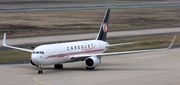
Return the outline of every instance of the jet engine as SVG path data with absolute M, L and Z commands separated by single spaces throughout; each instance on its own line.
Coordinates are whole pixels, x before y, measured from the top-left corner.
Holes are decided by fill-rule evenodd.
M 32 60 L 31 58 L 30 61 L 31 65 L 36 66 L 36 65 Z
M 85 60 L 86 68 L 89 69 L 95 69 L 93 68 L 97 66 L 101 63 L 100 59 L 95 56 L 91 57 L 90 57 Z

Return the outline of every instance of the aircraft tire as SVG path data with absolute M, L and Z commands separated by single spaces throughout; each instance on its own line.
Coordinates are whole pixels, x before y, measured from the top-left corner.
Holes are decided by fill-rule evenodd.
M 63 64 L 55 64 L 54 67 L 56 69 L 62 69 L 63 68 Z
M 43 71 L 42 70 L 38 70 L 38 74 L 43 74 Z
M 86 67 L 87 70 L 91 70 L 95 69 L 95 67 L 89 68 L 90 67 Z

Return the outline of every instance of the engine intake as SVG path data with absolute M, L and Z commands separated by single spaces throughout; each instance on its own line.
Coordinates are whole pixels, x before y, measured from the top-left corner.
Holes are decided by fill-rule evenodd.
M 95 57 L 90 57 L 86 59 L 85 63 L 88 68 L 93 68 L 99 65 L 100 63 L 100 59 L 98 59 L 98 58 L 94 56 Z
M 31 65 L 36 66 L 36 65 L 32 60 L 31 58 L 30 61 Z

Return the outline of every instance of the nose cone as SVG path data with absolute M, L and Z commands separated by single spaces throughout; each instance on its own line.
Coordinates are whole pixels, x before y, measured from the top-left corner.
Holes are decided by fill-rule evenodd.
M 40 65 L 41 65 L 41 60 L 40 55 L 36 55 L 32 54 L 31 57 L 32 60 L 35 64 Z

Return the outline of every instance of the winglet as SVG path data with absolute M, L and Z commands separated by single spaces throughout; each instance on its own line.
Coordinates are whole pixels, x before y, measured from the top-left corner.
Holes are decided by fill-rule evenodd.
M 175 36 L 172 41 L 168 48 L 166 49 L 170 49 L 173 45 L 175 41 L 176 37 L 177 36 Z
M 3 46 L 7 46 L 6 41 L 6 33 L 4 33 L 3 42 Z

